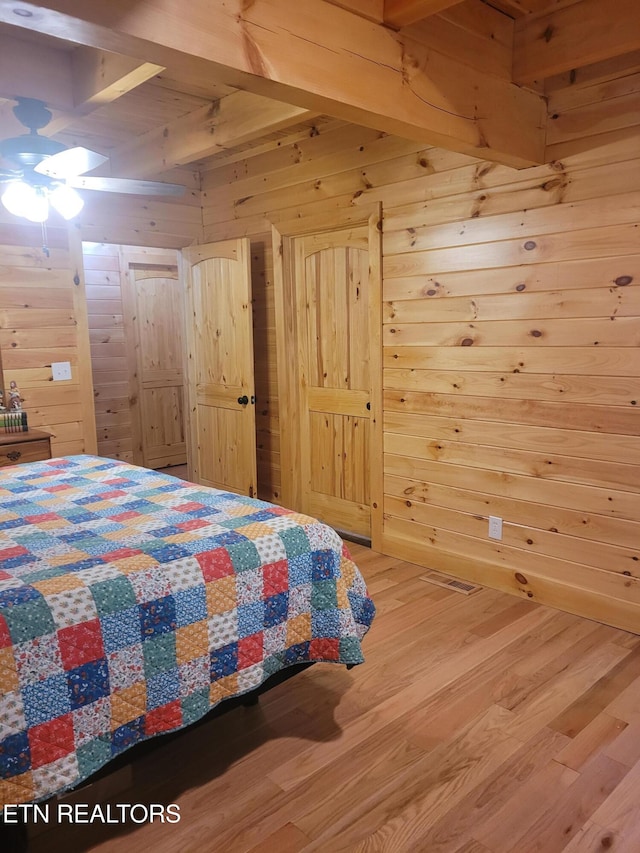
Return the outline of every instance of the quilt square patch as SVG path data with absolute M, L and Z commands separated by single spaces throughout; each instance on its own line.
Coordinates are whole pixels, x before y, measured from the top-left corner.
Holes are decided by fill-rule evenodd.
M 337 576 L 338 572 L 336 568 L 336 556 L 334 552 L 323 550 L 312 553 L 312 581 L 317 581 L 332 580 Z
M 124 724 L 130 722 L 143 715 L 147 707 L 146 688 L 146 682 L 139 682 L 131 687 L 122 690 L 114 691 L 111 695 L 111 726 L 112 732 Z
M 138 571 L 128 574 L 127 578 L 135 594 L 135 597 L 138 603 L 144 603 L 153 600 L 158 600 L 163 599 L 170 594 L 170 588 L 168 580 L 157 565 L 152 569 L 147 569 L 143 571 Z
M 238 643 L 231 643 L 211 652 L 210 661 L 210 668 L 211 680 L 215 681 L 234 674 L 238 668 Z
M 4 616 L 0 614 L 0 648 L 10 647 L 12 643 L 11 635 L 8 624 Z
M 118 613 L 102 617 L 101 620 L 103 641 L 106 653 L 123 647 L 140 643 L 141 639 L 140 617 L 137 607 L 123 610 Z
M 159 707 L 148 711 L 145 717 L 145 734 L 150 736 L 178 728 L 182 725 L 182 707 L 179 699 Z
M 110 689 L 117 690 L 129 687 L 144 679 L 145 673 L 143 649 L 141 643 L 109 652 L 107 658 Z
M 67 714 L 50 721 L 33 727 L 29 731 L 29 740 L 31 759 L 31 766 L 35 769 L 53 761 L 63 758 L 73 751 L 75 744 L 73 721 L 71 714 Z
M 102 616 L 133 607 L 137 604 L 136 596 L 129 577 L 117 576 L 113 578 L 93 583 L 91 587 L 91 594 L 95 603 L 98 615 Z
M 98 615 L 95 602 L 90 590 L 83 585 L 65 592 L 57 592 L 46 596 L 46 602 L 55 621 L 56 627 L 63 630 L 90 620 L 96 619 Z
M 280 537 L 284 545 L 286 552 L 288 558 L 309 554 L 309 542 L 304 530 L 297 527 L 292 527 L 280 531 Z
M 112 756 L 111 734 L 107 735 L 103 735 L 98 738 L 88 740 L 83 743 L 79 743 L 76 752 L 79 779 L 85 779 L 102 767 L 109 761 Z
M 289 584 L 290 589 L 297 586 L 308 584 L 311 580 L 313 567 L 310 554 L 303 554 L 290 559 L 288 568 Z
M 204 689 L 208 690 L 208 686 L 210 682 L 210 657 L 208 651 L 207 654 L 193 659 L 180 665 L 178 669 L 180 684 L 180 693 L 181 697 L 186 697 Z
M 41 680 L 44 672 L 50 675 L 57 674 L 63 674 L 63 663 L 60 651 L 57 632 L 40 636 L 15 646 L 14 651 L 15 668 L 21 686 Z
M 261 662 L 263 657 L 263 632 L 259 632 L 239 639 L 237 646 L 238 664 L 238 669 L 242 670 Z
M 155 709 L 167 704 L 172 701 L 179 698 L 180 694 L 180 682 L 177 668 L 173 668 L 148 678 L 147 685 L 147 709 Z
M 160 599 L 143 603 L 138 606 L 140 618 L 140 624 L 141 636 L 143 640 L 156 636 L 160 634 L 174 631 L 177 627 L 175 608 L 175 603 L 172 596 L 167 596 Z
M 192 660 L 198 659 L 204 654 L 208 653 L 209 648 L 208 635 L 208 625 L 206 620 L 204 620 L 193 624 L 178 628 L 175 635 L 176 639 L 176 659 L 179 664 L 184 664 Z
M 171 593 L 192 589 L 201 588 L 203 583 L 203 574 L 199 561 L 194 557 L 190 557 L 174 561 L 165 566 L 163 573 L 168 582 Z
M 98 618 L 75 625 L 60 629 L 57 636 L 62 660 L 65 669 L 70 670 L 89 662 L 103 657 L 105 652 L 102 637 L 101 624 Z
M 259 568 L 261 564 L 260 556 L 253 542 L 247 540 L 239 543 L 227 546 L 228 551 L 233 563 L 234 569 L 237 573 Z
M 75 741 L 80 747 L 100 737 L 108 736 L 110 742 L 111 732 L 111 703 L 109 697 L 102 697 L 90 704 L 74 709 L 72 715 Z
M 288 592 L 283 592 L 266 599 L 264 603 L 264 623 L 265 627 L 270 627 L 286 620 L 288 613 L 288 606 L 289 596 Z
M 236 589 L 238 606 L 251 603 L 262 600 L 263 596 L 263 573 L 258 569 L 244 571 L 238 574 L 236 578 Z
M 196 555 L 196 559 L 201 568 L 204 581 L 208 582 L 232 575 L 234 570 L 233 563 L 229 554 L 224 548 L 218 547 L 219 548 Z
M 237 610 L 229 610 L 229 611 L 209 617 L 208 623 L 209 641 L 209 646 L 213 651 L 237 641 L 239 636 L 238 619 L 238 614 Z
M 206 619 L 208 614 L 207 606 L 206 591 L 203 585 L 175 593 L 173 597 L 175 602 L 176 618 L 177 625 L 180 627 Z
M 25 685 L 22 689 L 26 723 L 31 727 L 45 722 L 67 713 L 72 709 L 66 687 L 67 683 L 65 675 L 55 675 L 30 684 Z
M 289 585 L 289 578 L 288 565 L 286 560 L 282 560 L 273 564 L 265 565 L 262 573 L 263 577 L 263 587 L 265 597 L 288 591 Z
M 91 661 L 67 672 L 66 677 L 71 708 L 75 709 L 92 703 L 110 693 L 108 666 L 106 659 L 97 660 Z
M 116 755 L 131 747 L 133 745 L 143 739 L 144 733 L 144 716 L 140 716 L 126 723 L 115 730 L 112 735 L 112 755 Z
M 25 731 L 13 734 L 9 734 L 0 745 L 0 773 L 3 778 L 8 778 L 15 777 L 26 772 L 31 766 L 30 748 L 28 735 Z
M 336 584 L 334 580 L 314 582 L 312 586 L 311 605 L 313 609 L 325 610 L 337 608 L 337 603 Z
M 21 692 L 17 689 L 4 691 L 0 693 L 0 726 L 4 727 L 4 730 L 7 734 L 13 730 L 17 731 L 26 729 L 26 722 L 24 714 L 24 706 Z
M 161 635 L 146 640 L 141 647 L 144 663 L 144 673 L 147 678 L 174 667 L 176 663 L 176 637 L 175 633 L 170 633 Z
M 35 597 L 31 597 L 15 605 L 5 606 L 3 613 L 9 628 L 12 641 L 17 644 L 22 643 L 42 635 L 52 633 L 56 627 L 50 610 L 46 600 L 37 591 L 33 590 Z
M 239 637 L 244 637 L 261 631 L 264 626 L 265 614 L 265 604 L 261 601 L 243 605 L 239 605 L 237 609 L 238 617 L 238 631 Z
M 207 607 L 209 614 L 213 614 L 227 611 L 236 605 L 236 579 L 233 575 L 214 582 L 207 583 L 206 590 Z
M 340 645 L 339 639 L 335 638 L 315 638 L 310 641 L 309 652 L 316 660 L 328 660 L 330 661 L 339 659 Z

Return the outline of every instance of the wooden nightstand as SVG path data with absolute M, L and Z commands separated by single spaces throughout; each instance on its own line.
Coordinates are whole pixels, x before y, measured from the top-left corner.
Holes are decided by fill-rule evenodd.
M 50 434 L 35 430 L 30 430 L 25 432 L 0 434 L 0 467 L 29 462 L 45 460 L 51 458 Z

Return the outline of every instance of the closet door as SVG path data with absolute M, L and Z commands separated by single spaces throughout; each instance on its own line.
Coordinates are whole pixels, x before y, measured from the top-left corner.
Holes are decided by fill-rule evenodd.
M 133 265 L 129 273 L 135 307 L 135 313 L 131 321 L 133 326 L 137 364 L 137 390 L 140 415 L 142 462 L 145 467 L 152 468 L 184 464 L 186 460 L 186 451 L 184 421 L 183 368 L 184 349 L 183 342 L 183 295 L 177 269 L 162 271 Z
M 279 375 L 282 367 L 290 379 L 283 382 L 285 405 L 283 479 L 288 470 L 294 507 L 320 519 L 345 532 L 368 538 L 372 536 L 372 511 L 382 506 L 377 497 L 381 462 L 376 419 L 380 410 L 380 343 L 378 255 L 379 231 L 369 223 L 362 226 L 291 237 L 284 240 L 282 281 L 290 296 L 282 300 L 279 340 L 290 335 L 297 351 L 279 359 Z M 287 465 L 292 450 L 294 465 Z
M 189 477 L 195 481 L 228 491 L 254 496 L 257 492 L 254 372 L 249 241 L 245 238 L 191 247 L 182 252 L 186 297 L 185 333 L 187 356 Z

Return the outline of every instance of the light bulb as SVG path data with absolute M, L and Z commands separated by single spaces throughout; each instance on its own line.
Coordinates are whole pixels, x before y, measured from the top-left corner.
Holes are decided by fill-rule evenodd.
M 1 197 L 2 203 L 7 210 L 15 216 L 26 217 L 28 211 L 34 202 L 36 195 L 35 189 L 24 181 L 14 181 L 8 185 Z
M 44 188 L 36 188 L 23 181 L 15 181 L 10 184 L 2 195 L 1 200 L 6 209 L 14 215 L 26 218 L 34 222 L 43 222 L 48 218 L 49 206 Z
M 49 214 L 49 207 L 46 190 L 37 186 L 34 190 L 34 195 L 28 206 L 22 215 L 32 222 L 39 223 L 46 221 Z
M 84 206 L 84 201 L 74 189 L 64 184 L 60 184 L 50 192 L 49 199 L 52 205 L 64 219 L 69 220 L 78 215 Z

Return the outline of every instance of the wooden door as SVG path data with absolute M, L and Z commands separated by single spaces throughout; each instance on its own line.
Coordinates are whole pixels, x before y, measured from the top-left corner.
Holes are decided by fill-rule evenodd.
M 285 417 L 294 435 L 293 465 L 289 467 L 294 503 L 301 511 L 317 517 L 343 531 L 370 539 L 372 531 L 372 507 L 379 508 L 377 476 L 382 464 L 376 431 L 380 404 L 378 399 L 380 382 L 379 233 L 369 222 L 359 227 L 292 237 L 283 241 L 283 275 L 292 293 L 281 302 L 282 326 L 289 325 L 297 350 L 281 357 L 278 364 L 290 375 L 288 409 L 285 403 Z M 284 426 L 284 452 L 289 452 Z
M 129 272 L 136 312 L 132 320 L 136 349 L 138 400 L 140 419 L 140 432 L 143 466 L 153 469 L 186 463 L 185 419 L 184 414 L 184 389 L 183 292 L 177 269 L 160 270 L 145 266 L 131 266 Z
M 254 373 L 249 240 L 239 239 L 192 247 L 183 251 L 183 257 L 187 297 L 186 330 L 190 427 L 188 432 L 190 479 L 228 491 L 254 496 L 257 490 Z

